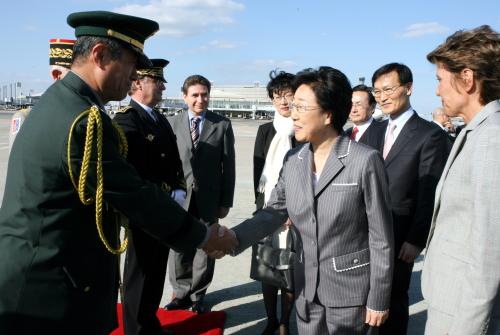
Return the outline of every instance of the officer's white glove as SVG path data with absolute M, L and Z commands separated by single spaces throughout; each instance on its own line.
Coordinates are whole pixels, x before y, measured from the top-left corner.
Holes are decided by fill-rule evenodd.
M 181 189 L 174 189 L 176 190 L 172 190 L 171 195 L 172 199 L 175 201 L 182 207 L 184 206 L 185 198 L 186 200 L 186 194 L 185 190 Z

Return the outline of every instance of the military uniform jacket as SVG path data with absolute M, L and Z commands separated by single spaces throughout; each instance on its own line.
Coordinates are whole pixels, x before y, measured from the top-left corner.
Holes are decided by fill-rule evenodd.
M 121 126 L 125 133 L 127 138 L 129 151 L 127 159 L 137 170 L 141 177 L 160 185 L 164 183 L 171 189 L 185 189 L 184 174 L 183 176 L 182 165 L 176 143 L 176 138 L 170 125 L 166 119 L 161 114 L 154 110 L 157 121 L 153 120 L 151 116 L 135 101 L 131 99 L 130 104 L 115 115 L 114 120 Z
M 13 116 L 11 120 L 11 125 L 9 133 L 9 153 L 10 153 L 14 141 L 24 121 L 27 117 L 29 114 L 31 110 L 30 106 L 29 108 L 22 109 L 16 112 Z
M 46 91 L 21 129 L 10 156 L 4 198 L 0 213 L 0 334 L 12 334 L 21 326 L 31 325 L 39 334 L 107 334 L 116 326 L 117 258 L 107 251 L 98 237 L 95 221 L 95 205 L 86 206 L 81 203 L 69 177 L 67 158 L 68 133 L 75 119 L 82 112 L 99 103 L 91 88 L 71 71 L 62 80 L 55 83 Z M 103 224 L 108 241 L 115 241 L 117 232 L 111 206 L 123 213 L 137 226 L 178 250 L 187 251 L 199 245 L 206 235 L 206 228 L 191 217 L 155 184 L 144 181 L 119 153 L 118 137 L 109 117 L 101 111 L 103 126 L 104 219 Z M 86 130 L 86 117 L 74 129 L 71 150 L 72 169 L 78 177 L 82 156 Z M 89 173 L 88 193 L 95 191 L 95 157 L 92 157 Z

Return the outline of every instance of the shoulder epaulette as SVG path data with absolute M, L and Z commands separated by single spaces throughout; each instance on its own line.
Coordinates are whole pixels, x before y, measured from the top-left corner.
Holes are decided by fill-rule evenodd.
M 116 111 L 118 113 L 124 113 L 133 108 L 132 106 L 128 105 L 126 106 L 125 106 L 121 108 Z

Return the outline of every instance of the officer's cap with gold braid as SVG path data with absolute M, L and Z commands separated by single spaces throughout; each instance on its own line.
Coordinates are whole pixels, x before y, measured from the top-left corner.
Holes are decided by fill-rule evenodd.
M 143 68 L 137 69 L 137 72 L 138 76 L 145 76 L 154 78 L 162 80 L 165 84 L 167 82 L 164 77 L 163 70 L 169 63 L 169 61 L 164 59 L 150 59 L 152 66 L 150 67 Z
M 73 46 L 76 40 L 66 39 L 50 39 L 49 58 L 49 65 L 57 65 L 69 68 L 71 67 L 72 61 Z
M 98 36 L 112 38 L 119 40 L 125 46 L 137 53 L 138 57 L 138 67 L 150 66 L 150 61 L 144 53 L 144 41 L 159 30 L 159 26 L 157 22 L 148 19 L 105 11 L 89 11 L 87 12 L 78 12 L 70 14 L 67 18 L 68 24 L 75 29 L 75 33 L 76 37 L 85 36 Z

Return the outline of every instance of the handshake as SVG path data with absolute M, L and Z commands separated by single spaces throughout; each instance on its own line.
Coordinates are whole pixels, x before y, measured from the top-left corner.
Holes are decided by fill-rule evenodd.
M 239 244 L 235 233 L 231 230 L 224 226 L 220 226 L 217 222 L 209 227 L 209 239 L 202 247 L 209 257 L 219 259 L 228 254 L 232 253 Z

